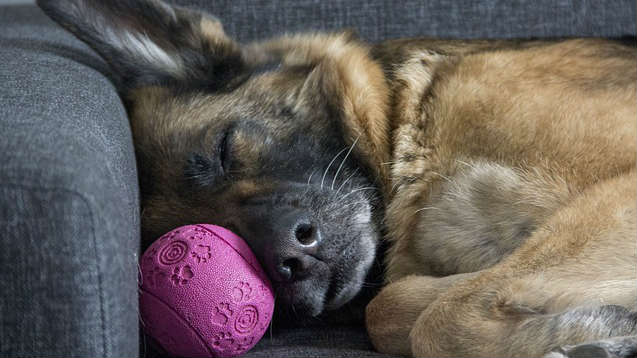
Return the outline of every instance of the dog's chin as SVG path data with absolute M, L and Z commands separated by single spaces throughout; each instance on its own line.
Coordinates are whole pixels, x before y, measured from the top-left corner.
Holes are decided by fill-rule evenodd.
M 276 287 L 277 309 L 285 312 L 295 318 L 309 317 L 313 317 L 317 316 L 323 312 L 325 308 L 325 298 L 329 285 L 327 278 L 323 281 L 316 279 L 299 281 L 286 284 L 282 284 Z

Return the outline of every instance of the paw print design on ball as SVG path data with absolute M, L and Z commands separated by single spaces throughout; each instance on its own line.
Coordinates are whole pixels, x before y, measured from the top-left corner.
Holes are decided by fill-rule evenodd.
M 213 335 L 213 339 L 212 344 L 214 346 L 221 351 L 226 351 L 232 348 L 235 342 L 235 340 L 231 334 L 232 333 L 226 332 L 222 332 L 217 334 Z
M 234 302 L 239 303 L 237 302 L 248 301 L 252 298 L 251 293 L 252 295 L 252 289 L 249 284 L 249 283 L 244 282 L 240 282 L 238 286 L 235 286 L 232 292 L 232 297 Z
M 215 307 L 212 319 L 212 323 L 219 326 L 225 326 L 233 315 L 233 311 L 230 308 L 228 303 L 222 303 Z
M 141 258 L 140 307 L 144 330 L 151 336 L 172 356 L 203 357 L 231 357 L 245 353 L 259 341 L 267 329 L 274 309 L 274 296 L 270 282 L 247 244 L 240 238 L 224 228 L 211 225 L 192 225 L 179 228 L 166 234 L 152 244 Z
M 184 285 L 188 283 L 188 281 L 194 277 L 194 274 L 190 266 L 187 265 L 182 268 L 178 266 L 173 270 L 173 274 L 171 277 L 171 281 L 173 285 Z
M 142 284 L 146 284 L 152 287 L 159 285 L 163 282 L 168 281 L 168 277 L 167 273 L 162 270 L 158 270 L 151 268 L 144 270 L 144 272 Z
M 245 351 L 247 350 L 255 344 L 255 337 L 251 336 L 247 336 L 249 337 L 244 337 L 236 339 L 236 346 L 238 350 Z
M 202 245 L 198 244 L 200 245 L 196 245 L 195 249 L 191 252 L 191 256 L 195 259 L 197 263 L 206 263 L 210 260 L 212 256 L 211 247 L 207 245 Z

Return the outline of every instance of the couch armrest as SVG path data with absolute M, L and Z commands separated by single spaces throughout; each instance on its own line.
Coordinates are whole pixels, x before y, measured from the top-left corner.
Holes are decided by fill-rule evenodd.
M 138 187 L 132 138 L 126 113 L 116 91 L 102 73 L 106 67 L 91 50 L 50 21 L 34 6 L 0 7 L 0 172 L 0 356 L 138 356 L 137 254 L 139 249 Z

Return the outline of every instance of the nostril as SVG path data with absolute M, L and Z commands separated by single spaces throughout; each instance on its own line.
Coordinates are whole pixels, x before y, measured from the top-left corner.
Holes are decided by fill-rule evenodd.
M 289 258 L 284 261 L 278 265 L 277 270 L 282 280 L 287 281 L 291 281 L 294 277 L 296 273 L 297 275 L 300 269 L 301 271 L 301 262 L 296 258 Z
M 302 244 L 306 246 L 314 246 L 317 242 L 315 234 L 315 229 L 311 224 L 307 223 L 301 223 L 296 227 L 295 232 L 295 236 L 298 241 Z
M 278 265 L 276 269 L 282 281 L 291 281 L 293 274 L 292 268 L 287 261 L 291 261 L 290 260 L 286 260 L 286 262 L 284 262 Z

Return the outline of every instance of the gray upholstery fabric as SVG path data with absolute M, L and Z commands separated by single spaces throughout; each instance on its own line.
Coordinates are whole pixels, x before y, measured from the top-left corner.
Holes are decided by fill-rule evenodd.
M 136 261 L 139 233 L 138 192 L 130 130 L 122 104 L 106 76 L 107 69 L 91 50 L 48 20 L 35 7 L 0 7 L 0 208 L 0 356 L 136 356 L 138 352 L 137 320 Z M 489 1 L 469 0 L 452 1 L 334 0 L 173 0 L 174 3 L 207 9 L 222 20 L 228 33 L 243 42 L 289 32 L 354 28 L 365 40 L 376 41 L 387 38 L 417 36 L 477 38 L 584 36 L 618 36 L 635 34 L 635 2 L 631 0 L 598 1 L 594 0 Z M 247 356 L 260 357 L 375 357 L 362 326 L 341 327 L 284 328 L 267 335 Z M 148 357 L 154 355 L 150 344 L 141 340 L 142 353 Z
M 370 357 L 389 357 L 373 350 L 365 331 L 358 327 L 339 326 L 327 328 L 289 328 L 276 331 L 271 335 L 267 333 L 257 345 L 243 357 L 265 358 L 274 357 L 284 358 L 289 357 Z
M 131 134 L 125 111 L 112 85 L 97 69 L 103 70 L 105 65 L 82 44 L 46 18 L 34 7 L 0 7 L 0 175 L 0 356 L 135 356 L 138 352 L 137 296 L 136 285 L 137 275 L 136 256 L 139 244 L 138 193 Z
M 356 326 L 332 326 L 328 328 L 308 327 L 281 328 L 272 330 L 266 333 L 259 343 L 241 357 L 250 358 L 272 358 L 323 357 L 327 358 L 340 357 L 367 357 L 371 358 L 392 357 L 374 351 L 364 330 Z M 156 344 L 146 337 L 142 339 L 140 351 L 140 355 L 145 358 L 161 357 L 163 355 L 158 350 Z
M 364 0 L 331 0 L 327 1 L 309 0 L 172 0 L 177 4 L 204 9 L 221 19 L 227 33 L 241 41 L 271 37 L 278 34 L 322 30 L 355 29 L 364 40 L 377 41 L 389 38 L 423 36 L 453 38 L 509 38 L 593 36 L 611 37 L 635 34 L 636 2 L 632 0 L 488 0 L 407 0 L 403 1 L 383 0 L 372 1 Z

